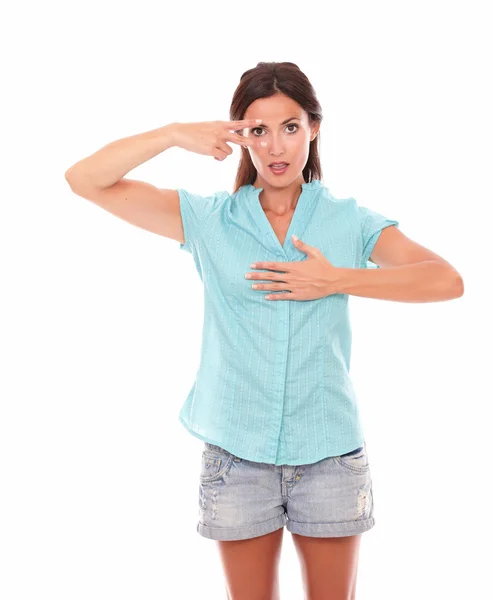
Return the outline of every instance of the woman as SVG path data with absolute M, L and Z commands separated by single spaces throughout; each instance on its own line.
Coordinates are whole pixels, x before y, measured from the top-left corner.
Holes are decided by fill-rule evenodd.
M 291 532 L 301 564 L 307 598 L 355 598 L 360 535 L 374 526 L 372 485 L 366 445 L 353 386 L 349 376 L 351 337 L 348 315 L 348 294 L 406 302 L 428 302 L 460 297 L 463 292 L 462 278 L 447 261 L 401 234 L 396 222 L 356 203 L 355 198 L 335 199 L 323 184 L 317 143 L 322 116 L 320 105 L 306 76 L 292 63 L 260 63 L 242 76 L 231 105 L 229 122 L 177 123 L 113 142 L 73 166 L 65 175 L 73 191 L 130 223 L 180 242 L 180 248 L 191 253 L 204 286 L 205 313 L 200 368 L 178 418 L 187 430 L 204 442 L 200 476 L 198 533 L 218 542 L 230 600 L 279 598 L 278 569 L 284 526 Z M 205 197 L 187 190 L 158 189 L 147 183 L 124 178 L 127 172 L 172 146 L 223 160 L 233 152 L 228 142 L 242 146 L 234 192 L 221 191 Z M 377 268 L 366 269 L 371 261 Z

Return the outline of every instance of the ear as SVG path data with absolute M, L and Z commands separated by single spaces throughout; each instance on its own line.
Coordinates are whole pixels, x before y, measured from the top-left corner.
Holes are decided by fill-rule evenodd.
M 315 139 L 319 132 L 320 127 L 320 123 L 315 123 L 311 129 L 311 137 L 310 141 L 312 142 Z

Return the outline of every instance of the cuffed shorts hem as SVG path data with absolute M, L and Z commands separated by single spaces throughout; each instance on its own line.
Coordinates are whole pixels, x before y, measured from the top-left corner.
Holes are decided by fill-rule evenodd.
M 239 527 L 210 527 L 198 521 L 197 529 L 198 533 L 204 537 L 211 539 L 224 541 L 233 540 L 239 540 L 251 538 L 267 534 L 272 532 L 285 526 L 286 522 L 286 515 L 283 514 L 263 522 L 248 525 Z
M 371 518 L 348 522 L 336 523 L 324 523 L 316 524 L 299 522 L 288 519 L 286 525 L 289 532 L 306 536 L 315 537 L 341 537 L 355 535 L 362 533 L 372 528 L 375 524 L 375 520 L 372 516 Z

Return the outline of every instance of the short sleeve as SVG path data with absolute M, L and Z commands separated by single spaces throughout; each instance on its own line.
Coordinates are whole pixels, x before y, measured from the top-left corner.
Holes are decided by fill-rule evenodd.
M 398 221 L 390 219 L 371 209 L 362 206 L 358 206 L 361 229 L 362 245 L 360 268 L 381 268 L 369 260 L 370 256 L 382 230 L 387 227 L 394 225 L 399 225 Z
M 178 189 L 180 210 L 184 235 L 184 243 L 179 243 L 180 249 L 185 250 L 192 254 L 193 250 L 201 236 L 207 221 L 225 198 L 228 196 L 228 192 L 216 192 L 209 196 L 204 196 L 182 189 Z

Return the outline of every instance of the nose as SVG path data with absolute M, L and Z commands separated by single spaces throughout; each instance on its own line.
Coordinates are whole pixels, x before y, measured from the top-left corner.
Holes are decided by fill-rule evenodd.
M 260 145 L 265 145 L 262 147 L 268 147 L 270 156 L 276 158 L 282 155 L 284 151 L 283 146 L 283 142 L 278 136 L 274 135 L 267 138 L 269 140 L 260 142 Z

